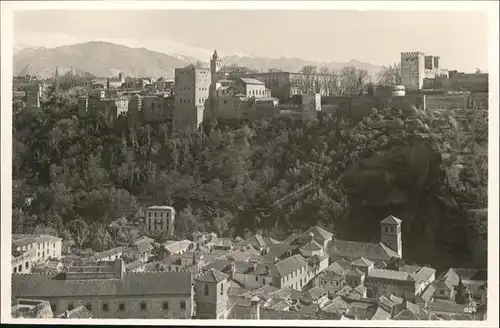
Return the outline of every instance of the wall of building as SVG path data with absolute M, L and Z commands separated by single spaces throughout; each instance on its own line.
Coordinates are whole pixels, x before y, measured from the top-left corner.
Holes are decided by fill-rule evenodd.
M 334 272 L 325 272 L 325 274 L 324 275 L 320 275 L 319 280 L 319 287 L 321 287 L 328 291 L 330 295 L 336 293 L 346 285 L 346 280 L 345 276 L 338 275 L 333 273 Z
M 251 74 L 239 73 L 232 74 L 233 77 L 241 77 L 254 78 L 260 81 L 265 83 L 265 87 L 271 90 L 271 95 L 277 98 L 281 101 L 287 100 L 291 97 L 290 90 L 290 73 L 286 72 L 275 72 L 271 73 L 255 73 Z
M 11 259 L 11 263 L 12 273 L 18 273 L 16 274 L 25 273 L 30 273 L 34 262 L 36 262 L 36 249 L 33 248 L 26 251 L 22 254 L 21 255 L 16 257 L 12 256 Z
M 234 273 L 234 280 L 240 283 L 247 288 L 256 289 L 268 284 L 272 283 L 272 279 L 273 278 L 259 275 L 250 274 L 236 273 L 238 272 Z
M 425 95 L 425 108 L 430 109 L 464 109 L 468 108 L 468 95 L 442 95 L 444 96 L 436 95 Z
M 96 114 L 101 113 L 108 122 L 113 122 L 117 117 L 121 115 L 125 115 L 128 111 L 129 107 L 129 98 L 103 99 L 90 97 L 86 100 L 81 100 L 80 106 L 79 110 L 83 113 L 85 106 L 87 106 L 87 112 L 91 114 Z
M 134 99 L 134 106 L 140 106 L 141 112 L 140 118 L 147 122 L 168 120 L 172 118 L 173 111 L 174 107 L 173 99 L 167 97 L 159 96 L 144 96 L 140 105 L 138 103 L 138 99 Z
M 165 231 L 169 236 L 173 235 L 175 219 L 175 213 L 173 209 L 156 210 L 146 209 L 145 217 L 146 225 L 147 230 L 152 233 L 161 232 Z
M 425 76 L 425 55 L 420 52 L 405 52 L 401 54 L 401 79 L 403 84 L 407 90 L 418 90 L 422 89 L 423 84 L 423 80 Z
M 194 291 L 196 299 L 196 317 L 202 319 L 216 319 L 220 318 L 220 315 L 224 315 L 227 310 L 228 293 L 227 293 L 229 286 L 227 279 L 218 283 L 208 283 L 196 282 Z M 205 286 L 208 286 L 208 295 L 205 295 Z
M 257 84 L 246 84 L 245 87 L 245 91 L 246 97 L 265 97 L 266 95 L 266 88 L 264 84 L 261 85 Z
M 365 287 L 367 287 L 368 297 L 371 298 L 377 298 L 383 295 L 387 295 L 392 294 L 399 297 L 406 297 L 407 300 L 411 301 L 416 298 L 415 287 L 415 283 L 411 281 L 404 281 L 374 278 L 372 277 L 367 277 L 365 280 Z
M 300 291 L 309 281 L 308 277 L 309 278 L 307 269 L 307 265 L 294 271 L 281 278 L 281 282 L 280 280 L 281 286 L 276 286 L 275 284 L 275 287 L 280 288 L 290 287 Z
M 75 295 L 74 297 L 60 298 L 59 299 L 47 297 L 42 299 L 49 301 L 53 312 L 59 314 L 68 309 L 70 305 L 74 308 L 81 306 L 89 306 L 93 318 L 134 319 L 160 319 L 167 318 L 190 319 L 192 315 L 192 308 L 191 295 L 179 296 L 126 296 L 118 296 L 114 295 L 89 297 Z M 168 309 L 163 308 L 164 302 L 168 302 Z M 141 305 L 144 301 L 147 307 L 143 310 Z M 181 302 L 185 302 L 185 309 L 181 309 Z M 124 304 L 124 309 L 120 311 L 120 304 Z M 108 310 L 104 310 L 107 304 Z
M 195 83 L 194 92 L 195 90 L 195 102 L 196 106 L 206 106 L 209 98 L 210 93 L 211 77 L 211 72 L 207 69 L 196 69 L 194 73 Z
M 209 69 L 199 68 L 192 66 L 175 70 L 175 103 L 173 113 L 173 127 L 178 132 L 192 132 L 196 131 L 202 122 L 206 104 L 210 93 L 211 74 Z
M 322 112 L 330 114 L 334 114 L 355 119 L 356 120 L 360 119 L 367 115 L 371 114 L 373 108 L 378 109 L 388 108 L 390 107 L 402 109 L 408 109 L 413 106 L 417 107 L 424 108 L 424 100 L 423 96 L 417 95 L 404 95 L 406 96 L 388 97 L 365 96 L 351 97 L 322 97 Z
M 449 78 L 447 82 L 447 86 L 449 90 L 463 91 L 480 92 L 488 92 L 489 88 L 489 75 L 486 73 L 480 73 L 478 74 L 474 73 L 470 74 L 455 72 L 457 71 L 449 71 Z
M 217 101 L 217 109 L 216 114 L 218 118 L 223 119 L 239 119 L 241 115 L 240 111 L 240 107 L 241 103 L 238 97 L 234 97 L 232 90 L 227 90 L 231 92 L 227 94 L 219 94 Z
M 34 251 L 33 256 L 35 261 L 45 260 L 49 258 L 54 258 L 59 259 L 61 258 L 62 242 L 61 240 L 47 240 L 42 236 L 35 239 L 34 243 L 20 247 L 16 247 L 16 250 L 23 252 L 30 251 Z

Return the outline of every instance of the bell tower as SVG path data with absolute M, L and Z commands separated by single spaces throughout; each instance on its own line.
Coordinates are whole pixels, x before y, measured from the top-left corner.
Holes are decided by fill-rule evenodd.
M 212 115 L 216 116 L 217 108 L 217 89 L 216 84 L 219 79 L 219 73 L 222 67 L 222 61 L 218 54 L 216 50 L 215 50 L 211 59 L 210 62 L 211 83 L 210 88 L 210 107 Z
M 212 268 L 200 276 L 195 279 L 195 285 L 196 319 L 225 319 L 227 315 L 228 309 L 227 302 L 228 304 L 228 275 Z
M 399 258 L 402 258 L 402 236 L 401 227 L 402 221 L 399 219 L 391 215 L 390 215 L 384 219 L 380 222 L 381 230 L 381 242 L 391 249 L 397 253 Z
M 222 66 L 222 61 L 218 55 L 217 50 L 215 50 L 212 57 L 210 61 L 211 77 L 211 95 L 213 100 L 217 99 L 216 98 L 216 83 L 219 78 L 218 77 L 219 71 L 221 70 Z

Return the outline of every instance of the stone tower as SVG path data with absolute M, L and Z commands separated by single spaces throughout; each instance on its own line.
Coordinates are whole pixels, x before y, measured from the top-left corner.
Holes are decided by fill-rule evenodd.
M 212 104 L 216 104 L 215 103 L 217 96 L 216 84 L 219 79 L 219 73 L 222 67 L 222 61 L 221 59 L 218 55 L 216 50 L 215 50 L 212 57 L 210 61 L 211 81 L 210 91 L 211 101 Z
M 402 84 L 405 86 L 406 90 L 416 91 L 422 89 L 423 85 L 423 81 L 425 76 L 425 54 L 421 52 L 402 52 L 401 55 L 401 76 Z
M 197 319 L 225 319 L 228 311 L 228 280 L 227 282 L 228 275 L 214 269 L 211 269 L 195 279 L 195 288 L 196 316 Z
M 381 230 L 381 242 L 390 248 L 397 253 L 399 258 L 402 258 L 402 236 L 401 227 L 402 221 L 399 219 L 391 215 L 390 215 L 384 219 L 380 222 Z

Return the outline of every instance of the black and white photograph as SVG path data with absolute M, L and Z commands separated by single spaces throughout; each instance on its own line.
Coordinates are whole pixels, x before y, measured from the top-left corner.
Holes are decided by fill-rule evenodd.
M 107 323 L 98 319 L 157 319 L 154 324 L 207 324 L 238 320 L 276 326 L 284 322 L 344 326 L 354 319 L 362 326 L 404 326 L 411 321 L 435 321 L 425 326 L 498 327 L 498 3 L 486 1 L 406 2 L 351 2 L 143 1 L 64 1 L 55 3 L 2 1 L 2 323 Z

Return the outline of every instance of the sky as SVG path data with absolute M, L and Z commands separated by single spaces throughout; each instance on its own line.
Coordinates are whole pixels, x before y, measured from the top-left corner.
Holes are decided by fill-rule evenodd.
M 234 54 L 248 54 L 271 58 L 288 57 L 325 62 L 347 62 L 353 59 L 380 65 L 388 65 L 400 60 L 400 52 L 421 51 L 427 54 L 441 57 L 440 64 L 442 68 L 455 69 L 472 73 L 477 68 L 488 70 L 488 17 L 486 12 L 458 11 L 377 11 L 289 10 L 132 10 L 94 11 L 72 10 L 33 10 L 29 11 L 19 11 L 14 14 L 14 46 L 36 46 L 53 47 L 96 40 L 113 42 L 132 47 L 142 47 L 170 54 L 181 54 L 207 60 L 215 48 L 221 55 Z

